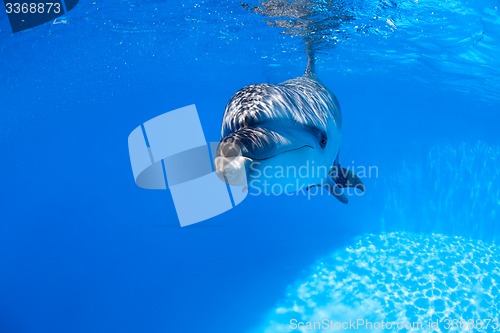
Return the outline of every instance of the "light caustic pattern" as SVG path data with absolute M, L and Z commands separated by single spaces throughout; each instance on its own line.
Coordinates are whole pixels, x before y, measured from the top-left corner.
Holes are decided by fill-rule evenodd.
M 500 313 L 499 299 L 500 277 L 500 248 L 494 244 L 437 234 L 385 233 L 376 235 L 370 234 L 359 238 L 355 244 L 318 261 L 305 278 L 290 289 L 286 298 L 269 316 L 265 328 L 260 330 L 267 333 L 286 332 L 297 332 L 342 331 L 342 329 L 323 328 L 313 329 L 307 328 L 299 329 L 291 325 L 291 321 L 312 322 L 327 319 L 333 322 L 343 322 L 360 319 L 373 322 L 412 323 L 423 323 L 420 328 L 367 329 L 363 327 L 357 331 L 379 332 L 492 332 Z M 485 324 L 473 326 L 461 323 L 492 319 L 487 328 Z M 438 322 L 439 326 L 425 325 L 432 322 Z M 458 324 L 453 324 L 452 320 L 457 320 Z

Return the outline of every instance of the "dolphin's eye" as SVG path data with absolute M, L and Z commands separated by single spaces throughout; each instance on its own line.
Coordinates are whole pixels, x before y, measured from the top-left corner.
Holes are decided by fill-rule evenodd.
M 327 139 L 324 137 L 323 137 L 320 142 L 319 144 L 322 149 L 324 149 L 326 147 L 327 143 Z

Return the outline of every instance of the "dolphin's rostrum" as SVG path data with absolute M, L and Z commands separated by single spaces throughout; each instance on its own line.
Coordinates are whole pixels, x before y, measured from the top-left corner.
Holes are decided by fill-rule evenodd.
M 316 77 L 314 70 L 314 56 L 309 52 L 308 65 L 304 75 L 278 84 L 255 84 L 242 88 L 231 98 L 226 107 L 222 123 L 222 139 L 218 145 L 215 163 L 216 171 L 220 178 L 232 185 L 246 185 L 247 181 L 250 187 L 259 187 L 265 184 L 282 186 L 287 192 L 300 190 L 305 187 L 324 186 L 341 202 L 347 203 L 347 198 L 342 192 L 341 188 L 354 187 L 364 191 L 364 186 L 357 176 L 339 165 L 338 154 L 340 144 L 342 123 L 341 109 L 336 98 Z M 305 167 L 312 169 L 298 177 L 296 172 L 289 171 Z

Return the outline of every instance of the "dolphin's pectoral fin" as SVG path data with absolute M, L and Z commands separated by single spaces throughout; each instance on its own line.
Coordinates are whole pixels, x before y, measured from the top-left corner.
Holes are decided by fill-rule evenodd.
M 348 203 L 348 199 L 346 195 L 344 194 L 342 189 L 336 184 L 332 178 L 328 178 L 327 182 L 324 186 L 329 192 L 331 194 L 342 203 L 346 204 Z
M 314 185 L 310 185 L 306 187 L 306 189 L 308 192 L 310 188 L 311 190 L 311 188 L 321 186 L 320 184 L 312 184 Z
M 345 188 L 349 187 L 353 188 L 358 189 L 362 192 L 366 191 L 363 183 L 359 177 L 351 171 L 343 167 L 338 164 L 336 164 L 332 169 L 330 176 L 339 188 Z
M 347 196 L 345 195 L 341 189 L 337 185 L 331 186 L 332 185 L 327 185 L 327 187 L 330 193 L 337 199 L 342 203 L 347 204 L 348 202 Z
M 365 187 L 363 183 L 359 177 L 351 171 L 347 169 L 342 167 L 338 162 L 338 155 L 331 169 L 327 182 L 326 186 L 331 194 L 337 198 L 340 202 L 344 203 L 348 203 L 347 196 L 344 194 L 342 189 L 345 188 L 350 187 L 358 189 L 363 192 L 365 191 Z
M 310 185 L 306 187 L 306 190 L 310 191 L 309 190 L 314 187 L 322 186 L 328 190 L 330 194 L 331 194 L 341 202 L 347 205 L 348 201 L 348 200 L 342 189 L 336 185 L 330 177 L 326 184 L 316 184 Z

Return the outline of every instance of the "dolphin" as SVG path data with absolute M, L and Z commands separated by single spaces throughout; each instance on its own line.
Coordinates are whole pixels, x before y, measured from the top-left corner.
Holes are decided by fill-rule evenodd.
M 221 140 L 218 145 L 214 163 L 217 175 L 228 184 L 243 186 L 260 190 L 264 187 L 277 186 L 287 193 L 318 186 L 324 187 L 343 204 L 349 201 L 341 188 L 352 187 L 364 191 L 364 186 L 360 178 L 350 171 L 340 166 L 338 157 L 341 139 L 342 119 L 341 109 L 336 96 L 317 79 L 314 69 L 314 57 L 309 51 L 307 67 L 302 76 L 288 80 L 279 84 L 252 84 L 241 89 L 229 100 L 222 119 Z

